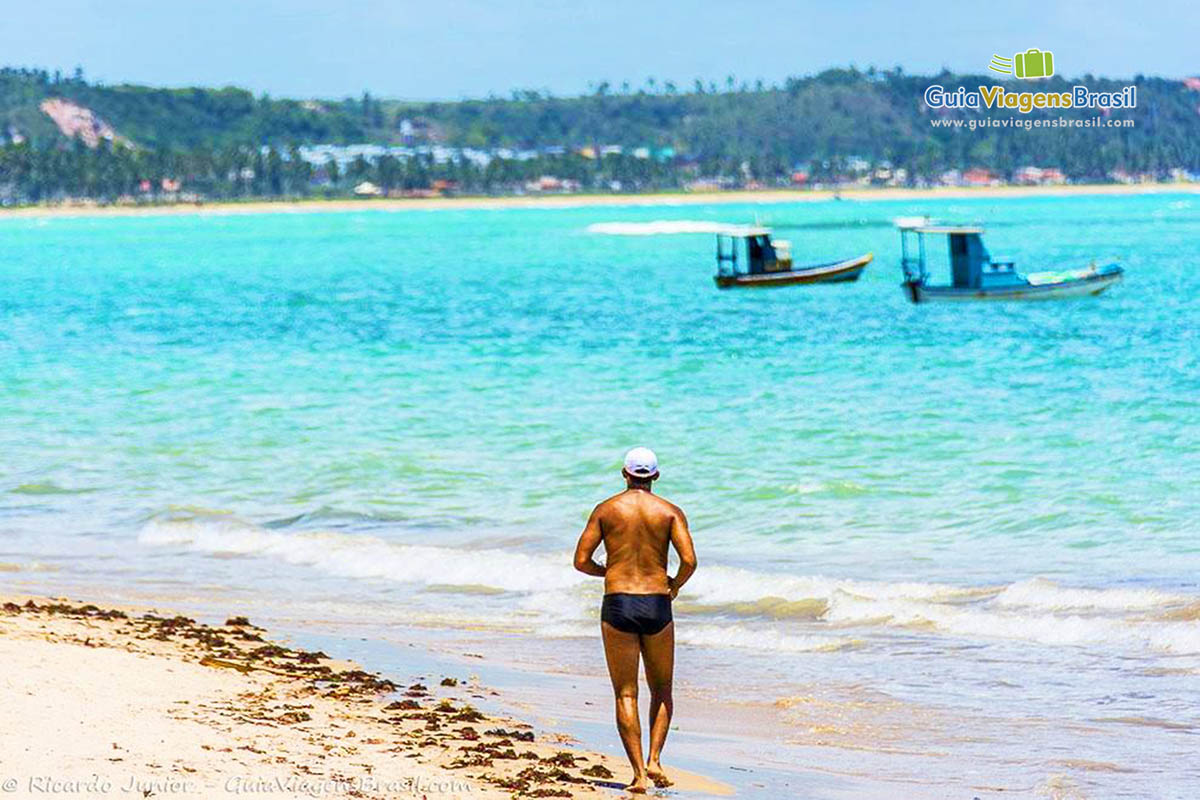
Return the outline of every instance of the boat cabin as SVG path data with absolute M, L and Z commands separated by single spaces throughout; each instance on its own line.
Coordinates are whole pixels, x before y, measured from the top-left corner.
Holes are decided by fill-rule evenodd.
M 992 258 L 982 241 L 983 228 L 979 226 L 923 225 L 901 225 L 902 265 L 907 282 L 924 284 L 929 276 L 925 235 L 945 235 L 948 240 L 951 288 L 979 290 L 1025 283 L 1016 271 L 1012 260 Z
M 1095 261 L 1085 269 L 1051 271 L 1022 275 L 1017 272 L 1011 259 L 991 257 L 982 241 L 983 228 L 979 226 L 933 224 L 926 217 L 896 219 L 896 225 L 901 230 L 902 253 L 901 264 L 904 275 L 903 290 L 913 303 L 931 301 L 1052 299 L 1096 295 L 1122 280 L 1124 271 L 1117 263 L 1111 263 L 1098 268 Z M 947 236 L 950 283 L 931 283 L 925 238 L 930 235 Z
M 782 240 L 772 240 L 768 229 L 752 227 L 732 228 L 717 234 L 718 276 L 758 275 L 789 271 L 793 268 L 790 243 Z

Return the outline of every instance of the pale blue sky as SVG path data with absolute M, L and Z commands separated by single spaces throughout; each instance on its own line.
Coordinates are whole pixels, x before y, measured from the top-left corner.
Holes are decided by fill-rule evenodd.
M 337 97 L 368 91 L 385 97 L 450 98 L 508 93 L 511 88 L 548 88 L 559 94 L 577 94 L 599 79 L 638 85 L 649 76 L 689 86 L 696 76 L 721 83 L 728 74 L 771 82 L 837 65 L 903 66 L 908 72 L 929 73 L 946 66 L 956 71 L 984 72 L 992 52 L 1005 55 L 1034 46 L 1054 51 L 1057 71 L 1070 77 L 1090 72 L 1123 78 L 1140 73 L 1179 77 L 1200 72 L 1196 43 L 1200 19 L 1195 2 L 1124 3 L 1099 0 L 1060 2 L 933 3 L 670 0 L 592 0 L 585 2 L 446 0 L 439 2 L 364 0 L 48 0 L 35 2 L 4 1 L 0 32 L 0 63 L 71 71 L 78 63 L 92 79 L 160 85 L 237 85 L 278 95 Z

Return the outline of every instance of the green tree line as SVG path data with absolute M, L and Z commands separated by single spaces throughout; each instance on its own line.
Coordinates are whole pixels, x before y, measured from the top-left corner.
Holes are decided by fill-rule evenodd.
M 178 180 L 185 192 L 208 198 L 344 195 L 365 179 L 386 190 L 420 190 L 443 181 L 463 193 L 508 193 L 545 174 L 571 180 L 588 190 L 645 191 L 677 187 L 697 178 L 722 178 L 725 183 L 785 184 L 798 168 L 817 181 L 846 179 L 851 162 L 904 169 L 908 182 L 934 179 L 946 170 L 984 167 L 1004 178 L 1021 166 L 1056 167 L 1075 180 L 1105 180 L 1115 170 L 1166 177 L 1175 167 L 1200 173 L 1200 94 L 1184 82 L 1137 75 L 1138 108 L 1111 112 L 1136 123 L 1132 128 L 965 129 L 932 126 L 932 119 L 1023 118 L 1016 111 L 929 109 L 922 100 L 927 86 L 936 82 L 949 91 L 1000 82 L 993 77 L 950 74 L 915 76 L 896 70 L 833 69 L 776 84 L 696 81 L 688 88 L 650 78 L 639 87 L 598 82 L 586 96 L 560 97 L 532 89 L 479 100 L 416 103 L 382 100 L 369 94 L 337 100 L 277 99 L 235 88 L 164 89 L 88 82 L 80 69 L 68 77 L 38 69 L 0 69 L 0 202 L 35 202 L 68 197 L 112 198 L 159 194 Z M 345 169 L 304 163 L 295 149 L 301 145 L 369 143 L 534 151 L 536 158 L 495 158 L 485 167 L 460 157 L 439 164 L 426 155 L 355 162 Z M 47 98 L 62 98 L 91 110 L 118 131 L 122 142 L 91 148 L 65 138 L 39 106 Z M 1090 76 L 1007 83 L 1009 91 L 1067 91 L 1077 82 L 1097 91 L 1118 91 L 1128 82 Z M 584 159 L 576 150 L 619 144 L 625 152 Z M 1030 115 L 1089 119 L 1098 111 L 1073 109 Z M 633 158 L 635 148 L 649 148 L 658 158 Z

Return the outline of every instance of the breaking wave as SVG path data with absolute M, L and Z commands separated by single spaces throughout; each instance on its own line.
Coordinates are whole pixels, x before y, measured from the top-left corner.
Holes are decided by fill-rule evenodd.
M 680 641 L 700 646 L 747 647 L 791 652 L 836 650 L 851 646 L 880 629 L 965 639 L 1004 639 L 1054 646 L 1100 646 L 1134 652 L 1149 650 L 1174 654 L 1200 654 L 1200 621 L 1196 620 L 1197 597 L 1140 588 L 1083 588 L 1063 586 L 1041 577 L 1001 586 L 977 587 L 934 583 L 849 580 L 817 575 L 792 575 L 705 564 L 675 605 L 678 614 L 692 621 L 679 632 Z M 370 534 L 327 531 L 267 529 L 221 513 L 179 509 L 148 520 L 138 538 L 143 545 L 181 548 L 210 555 L 267 558 L 347 578 L 374 579 L 411 585 L 425 593 L 456 596 L 494 611 L 499 605 L 525 619 L 534 630 L 554 637 L 593 632 L 602 585 L 571 570 L 568 553 L 530 553 L 496 547 L 477 549 L 396 542 Z
M 320 531 L 292 532 L 260 528 L 230 516 L 211 514 L 174 514 L 152 518 L 140 531 L 139 542 L 146 545 L 175 546 L 215 555 L 257 556 L 277 559 L 289 564 L 315 567 L 341 577 L 379 579 L 430 586 L 486 587 L 511 592 L 530 592 L 574 586 L 581 581 L 557 559 L 505 550 L 467 550 L 429 545 L 413 545 L 390 542 L 373 535 Z
M 686 234 L 707 234 L 724 233 L 737 226 L 714 221 L 694 220 L 660 220 L 648 222 L 617 222 L 593 223 L 586 228 L 588 233 L 626 236 L 644 236 Z

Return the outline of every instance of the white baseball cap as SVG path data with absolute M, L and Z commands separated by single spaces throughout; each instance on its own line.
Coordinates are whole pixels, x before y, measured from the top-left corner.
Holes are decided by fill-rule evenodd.
M 658 474 L 658 462 L 656 454 L 647 447 L 635 447 L 627 452 L 624 458 L 624 468 L 627 473 L 635 477 L 648 478 Z

